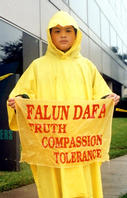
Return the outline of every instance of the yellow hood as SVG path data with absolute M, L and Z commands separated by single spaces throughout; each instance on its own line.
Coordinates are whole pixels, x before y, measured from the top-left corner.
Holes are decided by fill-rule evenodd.
M 48 25 L 47 33 L 48 41 L 48 48 L 47 53 L 52 53 L 59 56 L 63 58 L 69 56 L 67 55 L 71 56 L 70 55 L 74 57 L 75 56 L 77 57 L 79 54 L 80 50 L 80 46 L 82 35 L 82 34 L 76 22 L 73 18 L 73 17 L 68 14 L 69 13 L 62 11 L 60 11 L 56 13 L 51 19 Z M 71 25 L 76 29 L 77 29 L 77 34 L 76 39 L 73 45 L 70 50 L 69 50 L 65 53 L 57 49 L 53 43 L 52 42 L 50 32 L 49 30 L 53 27 L 57 26 L 56 25 L 66 26 Z

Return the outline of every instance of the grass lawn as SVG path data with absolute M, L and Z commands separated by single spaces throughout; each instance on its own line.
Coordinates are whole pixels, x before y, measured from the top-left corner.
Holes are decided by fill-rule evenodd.
M 127 198 L 127 194 L 123 195 L 118 198 Z
M 31 171 L 29 167 L 30 166 L 25 163 L 21 163 L 21 170 L 18 172 L 0 172 L 0 192 L 8 190 L 25 185 L 30 184 L 34 182 L 33 177 Z M 113 125 L 112 138 L 110 150 L 110 156 L 111 160 L 113 158 L 127 154 L 127 118 L 114 118 L 113 121 Z M 125 196 L 119 197 L 122 198 L 127 198 L 127 195 L 123 195 Z
M 34 182 L 33 178 L 32 173 L 28 164 L 25 163 L 21 163 L 20 167 L 20 171 L 18 172 L 7 172 L 7 171 L 5 172 L 1 171 L 0 174 L 0 192 L 9 190 L 15 188 L 29 184 L 33 183 Z
M 112 134 L 112 139 L 110 149 L 109 155 L 110 153 L 110 159 L 114 158 L 127 154 L 127 118 L 115 118 L 113 119 Z

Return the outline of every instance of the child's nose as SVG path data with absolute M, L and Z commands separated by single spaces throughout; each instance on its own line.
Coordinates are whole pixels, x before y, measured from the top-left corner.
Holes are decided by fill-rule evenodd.
M 61 33 L 61 37 L 66 37 L 66 34 L 63 30 Z

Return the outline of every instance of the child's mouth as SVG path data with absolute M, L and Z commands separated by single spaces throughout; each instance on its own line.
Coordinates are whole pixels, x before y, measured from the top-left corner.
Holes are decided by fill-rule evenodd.
M 65 44 L 69 42 L 66 40 L 61 40 L 60 43 Z

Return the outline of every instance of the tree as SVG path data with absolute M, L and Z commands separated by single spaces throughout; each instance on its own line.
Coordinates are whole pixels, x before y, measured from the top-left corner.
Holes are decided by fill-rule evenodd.
M 3 45 L 0 45 L 0 51 L 5 52 L 3 53 L 5 54 L 0 56 L 1 59 L 0 64 L 4 65 L 5 64 L 13 63 L 14 62 L 18 62 L 19 64 L 18 69 L 18 73 L 21 73 L 22 69 L 23 59 L 22 50 L 23 52 L 22 48 L 23 50 L 22 38 L 19 39 L 19 40 L 12 42 L 7 42 Z

